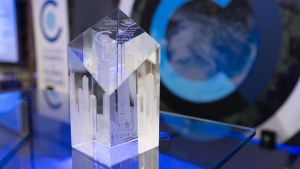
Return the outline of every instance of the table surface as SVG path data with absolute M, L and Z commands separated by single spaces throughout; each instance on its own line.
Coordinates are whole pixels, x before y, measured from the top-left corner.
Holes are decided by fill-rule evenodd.
M 6 105 L 10 104 L 23 102 L 28 104 L 13 104 L 17 106 L 23 105 L 22 108 L 6 109 L 0 108 L 0 149 L 0 168 L 11 169 L 17 168 L 28 169 L 53 169 L 102 168 L 156 168 L 156 166 L 166 169 L 171 168 L 188 169 L 219 168 L 226 162 L 255 135 L 255 129 L 232 125 L 191 117 L 165 112 L 160 112 L 160 146 L 141 154 L 109 167 L 102 165 L 98 162 L 93 160 L 71 148 L 71 138 L 68 106 L 68 96 L 61 93 L 50 92 L 52 103 L 58 103 L 62 106 L 58 108 L 49 103 L 49 98 L 44 95 L 49 95 L 49 91 L 32 91 L 21 92 L 20 97 L 6 97 L 10 94 L 15 95 L 16 92 L 0 93 L 0 103 L 5 97 Z M 18 127 L 13 126 L 23 126 L 23 130 Z M 9 125 L 9 122 L 15 125 Z

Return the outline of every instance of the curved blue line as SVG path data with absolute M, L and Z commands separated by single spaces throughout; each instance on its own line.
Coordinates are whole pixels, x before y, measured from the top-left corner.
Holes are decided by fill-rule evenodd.
M 58 94 L 53 91 L 47 91 L 47 90 L 43 92 L 44 97 L 47 104 L 53 109 L 59 109 L 62 105 L 62 103 L 56 103 L 58 104 L 53 103 L 49 97 L 50 93 L 51 94 L 57 95 Z

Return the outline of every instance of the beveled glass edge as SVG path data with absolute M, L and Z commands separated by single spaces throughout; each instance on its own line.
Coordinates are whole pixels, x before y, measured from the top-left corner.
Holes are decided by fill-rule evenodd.
M 176 113 L 164 111 L 160 111 L 160 113 L 178 117 L 190 119 L 204 122 L 217 124 L 218 125 L 227 126 L 235 128 L 242 129 L 247 131 L 252 132 L 252 133 L 248 135 L 251 136 L 253 133 L 255 137 L 256 132 L 257 131 L 253 128 L 243 126 L 232 124 L 227 123 L 223 122 L 216 121 L 207 119 L 205 119 L 197 117 L 190 116 Z

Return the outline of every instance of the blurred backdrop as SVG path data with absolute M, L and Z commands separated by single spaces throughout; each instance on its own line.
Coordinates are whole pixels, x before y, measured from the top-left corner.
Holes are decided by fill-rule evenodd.
M 168 111 L 235 124 L 257 128 L 259 138 L 261 131 L 266 131 L 276 134 L 276 140 L 281 143 L 286 143 L 290 145 L 300 146 L 300 86 L 299 82 L 300 72 L 300 1 L 295 0 L 179 0 L 56 0 L 0 0 L 0 89 L 4 91 L 18 89 L 31 88 L 50 89 L 61 92 L 68 92 L 67 51 L 67 43 L 115 8 L 120 8 L 154 38 L 161 44 L 161 110 Z M 50 100 L 55 103 L 59 102 L 53 95 Z

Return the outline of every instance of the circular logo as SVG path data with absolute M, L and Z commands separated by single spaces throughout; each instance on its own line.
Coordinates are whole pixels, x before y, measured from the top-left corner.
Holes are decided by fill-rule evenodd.
M 159 4 L 150 29 L 151 34 L 162 44 L 161 55 L 161 79 L 164 85 L 171 91 L 179 97 L 192 102 L 203 103 L 217 101 L 231 94 L 243 83 L 251 69 L 256 59 L 258 46 L 258 34 L 255 24 L 253 14 L 250 7 L 246 1 L 234 1 L 239 5 L 229 5 L 225 8 L 216 1 L 194 1 L 180 0 L 175 3 L 165 0 Z M 238 18 L 235 13 L 239 13 Z M 243 10 L 239 10 L 242 6 Z
M 48 0 L 43 4 L 41 9 L 40 12 L 40 27 L 42 31 L 42 33 L 45 39 L 46 39 L 50 42 L 54 42 L 60 37 L 62 30 L 62 29 L 58 24 L 56 9 L 58 5 L 55 0 Z

